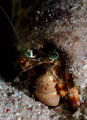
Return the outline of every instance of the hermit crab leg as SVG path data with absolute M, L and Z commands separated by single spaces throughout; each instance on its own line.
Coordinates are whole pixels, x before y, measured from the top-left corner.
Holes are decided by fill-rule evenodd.
M 77 108 L 80 102 L 79 94 L 77 88 L 75 87 L 74 86 L 71 80 L 70 75 L 66 73 L 65 76 L 66 84 L 67 82 L 67 87 L 69 92 L 69 96 L 71 103 L 73 107 L 73 108 Z

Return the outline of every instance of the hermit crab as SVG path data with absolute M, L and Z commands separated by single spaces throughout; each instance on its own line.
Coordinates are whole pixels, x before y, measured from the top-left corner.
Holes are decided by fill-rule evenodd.
M 35 94 L 38 99 L 43 103 L 46 105 L 51 106 L 53 107 L 58 105 L 61 99 L 61 97 L 65 97 L 66 100 L 70 100 L 71 104 L 73 108 L 77 108 L 79 104 L 80 100 L 78 91 L 76 87 L 74 86 L 73 79 L 71 73 L 69 73 L 68 67 L 66 67 L 65 63 L 61 61 L 65 61 L 63 60 L 63 56 L 61 59 L 60 52 L 56 51 L 56 50 L 49 52 L 44 51 L 44 49 L 40 50 L 26 49 L 24 53 L 20 55 L 20 65 L 22 69 L 24 72 L 28 72 L 31 69 L 35 69 L 33 68 L 37 66 L 41 66 L 41 70 L 40 68 L 39 71 L 43 70 L 41 74 L 37 75 L 35 82 Z M 38 71 L 38 70 L 39 69 L 35 70 Z M 34 75 L 33 73 L 32 75 Z
M 80 102 L 79 94 L 77 89 L 74 85 L 73 80 L 71 75 L 67 69 L 66 64 L 64 64 L 63 59 L 57 50 L 52 50 L 50 51 L 49 46 L 50 47 L 51 49 L 52 45 L 47 46 L 49 47 L 46 47 L 43 49 L 39 50 L 29 49 L 29 48 L 24 51 L 20 56 L 19 63 L 20 61 L 20 65 L 23 71 L 24 72 L 28 72 L 28 75 L 31 76 L 35 76 L 34 79 L 36 78 L 36 82 L 35 80 L 36 85 L 35 94 L 38 99 L 43 103 L 49 106 L 56 106 L 58 105 L 60 101 L 60 96 L 65 97 L 65 99 L 67 99 L 69 98 L 73 108 L 79 107 L 78 106 Z M 18 39 L 20 43 L 20 39 L 13 25 L 8 16 L 1 6 L 0 7 L 1 9 L 4 13 L 8 19 L 12 26 L 18 38 Z M 35 71 L 38 71 L 38 74 L 30 70 L 36 67 L 40 67 L 42 68 Z M 49 51 L 48 52 L 45 48 L 48 48 Z M 43 71 L 41 72 L 40 70 L 41 70 Z M 43 67 L 43 70 L 42 69 Z M 40 72 L 40 75 L 39 73 Z

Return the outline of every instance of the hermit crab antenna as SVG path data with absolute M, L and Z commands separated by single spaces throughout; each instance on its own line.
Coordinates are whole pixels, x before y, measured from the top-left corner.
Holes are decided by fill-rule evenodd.
M 26 71 L 35 67 L 41 64 L 47 63 L 45 62 L 47 61 L 42 61 L 44 62 L 41 62 L 37 64 L 26 69 L 20 72 L 23 73 L 21 72 L 26 72 Z
M 17 37 L 20 43 L 21 43 L 19 36 L 14 26 L 9 17 L 3 8 L 0 6 L 1 9 L 9 21 Z

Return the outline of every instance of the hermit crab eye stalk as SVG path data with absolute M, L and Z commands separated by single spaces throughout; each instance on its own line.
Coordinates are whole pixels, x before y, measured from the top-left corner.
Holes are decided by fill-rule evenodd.
M 52 54 L 49 56 L 49 59 L 53 61 L 56 60 L 59 56 L 58 52 L 56 52 Z
M 24 54 L 26 55 L 24 56 L 31 58 L 35 58 L 37 56 L 33 54 L 33 50 L 27 49 L 26 49 Z

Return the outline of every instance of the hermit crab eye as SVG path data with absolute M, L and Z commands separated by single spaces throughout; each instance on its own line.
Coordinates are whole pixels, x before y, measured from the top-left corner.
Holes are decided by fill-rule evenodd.
M 24 54 L 26 55 L 24 56 L 31 58 L 35 58 L 37 56 L 33 54 L 33 50 L 27 49 L 26 49 Z
M 51 54 L 49 58 L 49 59 L 54 60 L 58 58 L 59 56 L 58 52 L 54 52 L 56 53 Z

